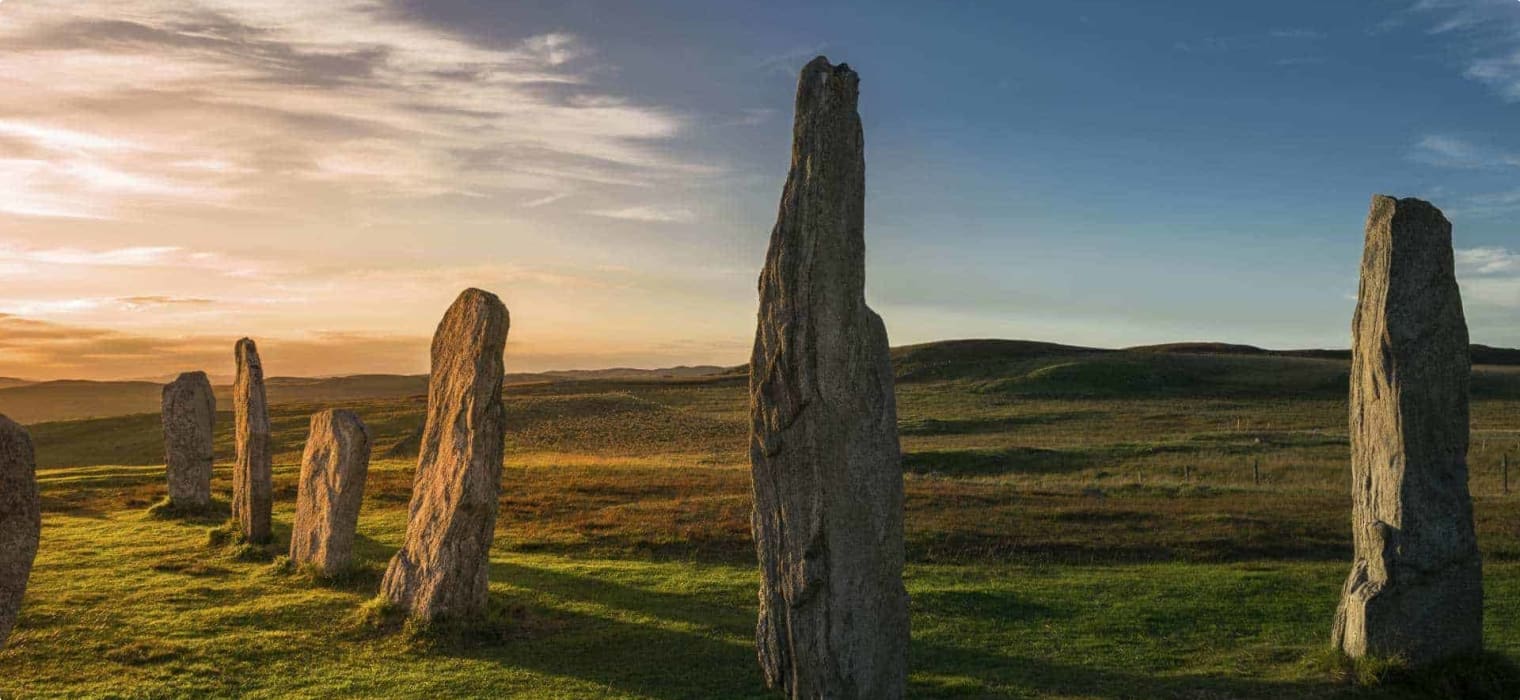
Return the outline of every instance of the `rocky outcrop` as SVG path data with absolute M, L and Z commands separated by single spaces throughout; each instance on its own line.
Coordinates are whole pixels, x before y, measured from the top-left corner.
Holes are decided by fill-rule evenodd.
M 908 599 L 903 583 L 903 476 L 897 430 L 893 375 L 884 324 L 864 301 L 864 171 L 862 126 L 857 112 L 858 76 L 845 65 L 834 66 L 821 56 L 803 68 L 797 92 L 791 167 L 761 278 L 758 327 L 750 369 L 751 451 L 755 501 L 752 521 L 761 574 L 757 651 L 766 682 L 797 698 L 901 698 L 905 691 L 909 637 Z
M 270 440 L 270 427 L 262 366 L 255 343 L 251 339 L 243 338 L 237 342 L 235 350 L 237 370 L 233 391 L 235 422 L 234 434 L 236 454 L 233 472 L 233 491 L 232 516 L 246 542 L 260 544 L 268 542 L 271 536 L 272 486 L 272 458 Z
M 470 620 L 483 614 L 488 600 L 488 564 L 499 500 L 505 429 L 502 395 L 504 348 L 509 328 L 508 310 L 494 294 L 469 288 L 454 302 L 438 326 L 432 344 L 427 417 L 419 453 L 405 542 L 388 566 L 379 595 L 389 603 L 406 608 L 414 618 Z
M 170 505 L 178 509 L 204 509 L 210 505 L 214 430 L 216 403 L 209 380 L 204 372 L 182 373 L 175 381 L 164 386 L 162 397 L 162 420 L 164 436 L 167 480 Z
M 348 569 L 352 562 L 354 542 L 367 474 L 371 448 L 369 433 L 358 415 L 346 410 L 325 410 L 312 416 L 308 440 L 304 451 L 289 553 L 290 560 L 297 565 L 310 566 L 325 576 L 337 575 Z
M 1377 196 L 1373 201 L 1367 225 L 1358 305 L 1353 323 L 1350 421 L 1355 559 L 1336 617 L 1332 642 L 1351 656 L 1399 656 L 1417 665 L 1482 649 L 1482 571 L 1468 486 L 1469 396 L 1470 368 L 1468 334 L 1453 263 L 1451 225 L 1439 210 L 1424 201 Z
M 19 614 L 38 547 L 41 527 L 40 497 L 35 475 L 35 455 L 28 431 L 0 414 L 0 649 L 4 646 Z

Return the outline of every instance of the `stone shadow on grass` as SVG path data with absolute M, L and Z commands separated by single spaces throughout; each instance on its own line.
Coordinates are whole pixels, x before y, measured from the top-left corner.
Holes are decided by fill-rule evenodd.
M 901 420 L 899 424 L 899 434 L 907 436 L 962 435 L 993 433 L 1004 433 L 1026 427 L 1050 425 L 1055 423 L 1100 417 L 1105 413 L 1100 411 L 1068 411 L 1014 416 L 1010 416 L 952 419 L 928 418 Z
M 665 592 L 519 564 L 496 562 L 492 566 L 492 581 L 512 584 L 572 603 L 590 603 L 614 609 L 605 615 L 569 610 L 536 600 L 525 607 L 542 628 L 538 635 L 554 637 L 554 644 L 534 645 L 530 637 L 478 648 L 450 649 L 440 653 L 586 681 L 615 691 L 668 700 L 704 697 L 775 697 L 763 687 L 753 647 L 754 606 L 724 605 L 702 596 Z M 1328 682 L 1267 680 L 1200 675 L 1172 677 L 1094 668 L 1002 654 L 933 641 L 914 640 L 911 651 L 913 672 L 909 697 L 982 697 L 1063 695 L 1114 698 L 1344 698 L 1346 689 Z M 915 612 L 1028 622 L 1071 614 L 1026 601 L 1013 592 L 937 591 L 914 595 Z M 617 619 L 619 611 L 659 621 L 642 623 Z M 566 654 L 565 649 L 580 649 L 580 654 Z
M 1344 688 L 1327 682 L 1284 681 L 1200 675 L 1157 676 L 1052 662 L 1044 659 L 997 654 L 969 648 L 915 640 L 911 650 L 914 677 L 910 677 L 909 697 L 1024 697 L 1065 696 L 1107 698 L 1165 698 L 1300 699 L 1355 697 Z
M 1073 617 L 1073 612 L 1031 602 L 1015 592 L 999 590 L 988 591 L 974 590 L 934 590 L 915 593 L 911 597 L 911 608 L 917 612 L 931 612 L 936 615 L 948 617 L 958 617 L 982 620 L 992 618 L 1008 623 L 1033 623 L 1038 621 Z
M 537 644 L 531 639 L 509 641 L 496 646 L 450 650 L 443 653 L 455 658 L 488 661 L 505 668 L 530 670 L 547 675 L 578 679 L 598 687 L 605 693 L 670 700 L 705 698 L 775 698 L 777 693 L 766 690 L 751 642 L 734 640 L 562 610 L 545 611 L 534 609 L 531 614 L 546 616 L 553 629 L 545 634 L 554 636 L 553 644 Z
M 1027 447 L 1011 447 L 999 449 L 972 449 L 906 452 L 903 456 L 904 471 L 914 474 L 937 474 L 947 476 L 989 476 L 1009 473 L 1056 474 L 1075 472 L 1095 466 L 1099 463 L 1091 454 L 1081 451 L 1066 451 Z
M 752 635 L 756 617 L 755 602 L 748 597 L 744 599 L 745 605 L 727 605 L 714 603 L 699 596 L 651 590 L 588 576 L 575 575 L 517 563 L 493 561 L 490 568 L 490 577 L 493 582 L 509 583 L 536 592 L 564 599 L 582 601 L 723 633 Z
M 752 644 L 754 613 L 740 606 L 715 605 L 696 596 L 659 592 L 600 580 L 592 577 L 545 571 L 539 568 L 492 562 L 492 581 L 506 582 L 570 601 L 598 603 L 615 609 L 607 616 L 548 606 L 540 601 L 518 601 L 536 630 L 520 638 L 478 647 L 445 647 L 433 652 L 456 658 L 489 661 L 505 667 L 576 679 L 619 693 L 666 700 L 697 698 L 775 698 L 764 686 Z M 618 611 L 656 618 L 661 622 L 651 624 L 615 619 Z M 552 636 L 553 644 L 536 644 L 533 639 Z M 512 600 L 507 596 L 493 595 L 493 603 Z
M 332 574 L 324 574 L 311 565 L 297 565 L 288 558 L 289 545 L 275 558 L 273 566 L 276 573 L 305 581 L 313 586 L 335 590 L 354 592 L 366 595 L 376 595 L 390 558 L 396 551 L 394 547 L 383 545 L 360 532 L 356 532 L 349 564 L 340 571 Z M 283 540 L 289 543 L 289 535 Z

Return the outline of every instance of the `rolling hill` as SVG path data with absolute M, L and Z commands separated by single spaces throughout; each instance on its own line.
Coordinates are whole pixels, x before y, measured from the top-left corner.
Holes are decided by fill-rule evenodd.
M 983 339 L 944 341 L 900 347 L 891 351 L 898 382 L 954 381 L 976 395 L 1051 398 L 1198 398 L 1343 397 L 1347 391 L 1349 350 L 1268 350 L 1252 346 L 1199 342 L 1107 349 L 1031 341 Z M 102 382 L 66 380 L 0 386 L 0 412 L 24 424 L 158 412 L 161 385 L 142 381 Z M 271 377 L 266 381 L 271 404 L 314 404 L 423 396 L 427 390 L 427 375 L 368 375 L 323 378 Z M 505 383 L 515 387 L 576 381 L 588 384 L 653 381 L 725 381 L 746 373 L 743 365 L 730 368 L 706 366 L 645 370 L 625 368 L 508 374 Z M 1520 397 L 1520 350 L 1474 345 L 1474 397 Z M 230 385 L 215 386 L 221 409 L 229 409 Z
M 23 424 L 150 413 L 160 411 L 162 384 L 150 381 L 103 381 L 63 380 L 39 382 L 0 379 L 0 412 Z M 428 375 L 400 375 L 368 374 L 337 377 L 268 377 L 266 385 L 270 404 L 339 402 L 426 395 Z M 670 379 L 702 377 L 727 371 L 720 367 L 683 367 L 662 369 L 637 369 L 573 370 L 538 373 L 515 373 L 506 375 L 505 382 L 508 386 L 567 381 Z M 213 387 L 221 410 L 230 410 L 231 384 L 219 384 Z

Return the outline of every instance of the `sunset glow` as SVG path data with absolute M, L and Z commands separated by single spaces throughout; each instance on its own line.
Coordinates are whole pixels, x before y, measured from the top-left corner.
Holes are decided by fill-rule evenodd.
M 1373 191 L 1440 192 L 1456 223 L 1475 341 L 1520 344 L 1512 316 L 1520 307 L 1520 270 L 1506 217 L 1520 202 L 1507 189 L 1520 147 L 1486 135 L 1483 109 L 1512 109 L 1516 72 L 1503 44 L 1479 43 L 1437 73 L 1476 106 L 1369 135 L 1322 105 L 1324 132 L 1357 132 L 1379 156 L 1344 155 L 1359 169 L 1305 173 L 1314 144 L 1202 143 L 1190 135 L 1271 129 L 1227 112 L 1193 114 L 1202 127 L 1169 131 L 1146 122 L 1145 104 L 1099 106 L 1001 95 L 1002 90 L 1044 91 L 1036 63 L 962 60 L 974 43 L 923 51 L 988 74 L 964 77 L 992 96 L 929 77 L 955 71 L 909 69 L 887 39 L 896 27 L 874 27 L 870 44 L 818 27 L 791 36 L 740 12 L 690 9 L 717 33 L 687 46 L 628 40 L 573 12 L 496 11 L 486 23 L 463 8 L 372 0 L 8 1 L 0 9 L 0 377 L 149 378 L 198 367 L 226 376 L 236 337 L 258 337 L 273 375 L 425 371 L 427 338 L 450 298 L 471 284 L 498 292 L 514 312 L 509 359 L 513 370 L 743 362 L 753 333 L 755 282 L 785 171 L 794 71 L 823 49 L 862 70 L 870 178 L 871 295 L 899 343 L 972 336 L 1014 337 L 1116 346 L 1197 338 L 1276 346 L 1345 346 L 1365 198 Z M 1145 54 L 1200 66 L 1255 61 L 1281 74 L 1249 89 L 1289 94 L 1396 35 L 1443 47 L 1468 46 L 1482 26 L 1513 26 L 1491 6 L 1424 3 L 1390 17 L 1382 35 L 1363 31 L 1342 56 L 1319 56 L 1327 30 L 1277 28 L 1252 38 L 1169 37 Z M 1130 115 L 1100 143 L 1050 128 Z M 1239 187 L 1227 189 L 1206 173 L 1225 162 L 1241 164 Z M 1074 26 L 1125 19 L 1084 14 L 1058 20 Z M 677 24 L 640 26 L 652 36 L 688 32 Z M 1299 149 L 1299 163 L 1280 159 L 1281 148 Z

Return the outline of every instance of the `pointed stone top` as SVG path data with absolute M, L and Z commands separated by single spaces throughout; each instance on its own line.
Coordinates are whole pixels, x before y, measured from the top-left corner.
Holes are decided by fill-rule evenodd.
M 817 108 L 840 108 L 855 111 L 858 100 L 859 76 L 846 64 L 831 65 L 825 56 L 818 56 L 807 64 L 801 71 L 796 104 L 797 115 L 800 119 L 805 112 Z
M 1427 201 L 1415 198 L 1397 198 L 1385 195 L 1374 195 L 1367 219 L 1366 238 L 1370 247 L 1375 239 L 1385 240 L 1388 251 L 1398 251 L 1401 259 L 1406 252 L 1418 259 L 1432 254 L 1445 261 L 1441 266 L 1446 270 L 1445 275 L 1450 276 L 1453 256 L 1451 245 L 1452 225 L 1439 208 Z M 1416 262 L 1416 266 L 1424 270 L 1424 263 Z
M 502 304 L 500 298 L 494 293 L 477 288 L 466 288 L 456 299 L 455 306 L 462 303 L 483 304 Z
M 1400 198 L 1376 193 L 1372 199 L 1370 218 L 1375 221 L 1381 218 L 1393 218 L 1406 219 L 1451 225 L 1440 209 L 1428 201 L 1414 197 Z
M 504 304 L 496 294 L 476 288 L 469 288 L 460 293 L 443 317 L 434 338 L 434 351 L 440 350 L 440 343 L 455 343 L 471 337 L 480 336 L 488 345 L 504 343 L 504 337 L 510 324 L 510 315 Z M 495 341 L 496 336 L 503 336 L 503 341 Z

